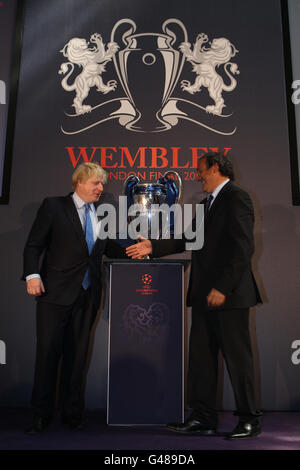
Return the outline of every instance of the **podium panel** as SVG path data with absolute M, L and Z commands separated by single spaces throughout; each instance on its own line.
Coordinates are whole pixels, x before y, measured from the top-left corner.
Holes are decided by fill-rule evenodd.
M 113 425 L 148 424 L 165 424 L 172 421 L 179 422 L 183 420 L 184 407 L 183 376 L 184 372 L 183 315 L 183 297 L 184 265 L 179 262 L 116 262 L 110 262 L 109 338 L 107 423 Z

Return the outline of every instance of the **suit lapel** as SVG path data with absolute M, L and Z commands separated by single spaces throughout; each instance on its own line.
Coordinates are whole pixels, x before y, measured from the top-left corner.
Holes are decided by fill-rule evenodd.
M 104 242 L 104 240 L 101 240 L 97 235 L 91 254 L 92 254 L 99 244 Z M 97 213 L 97 209 L 99 205 L 98 203 L 97 206 L 94 204 L 93 205 L 95 209 L 96 219 L 98 223 L 99 221 L 99 219 Z M 99 228 L 98 225 L 97 228 Z M 97 234 L 98 236 L 98 233 Z
M 218 206 L 222 203 L 223 198 L 224 194 L 231 189 L 232 185 L 231 181 L 229 181 L 221 190 L 218 194 L 211 207 L 208 213 L 206 218 L 207 222 L 211 219 Z
M 79 240 L 85 247 L 87 251 L 88 249 L 81 222 L 74 202 L 71 196 L 69 195 L 65 197 L 64 204 L 64 210 L 66 214 L 66 215 L 72 224 L 74 228 L 75 232 L 78 237 Z

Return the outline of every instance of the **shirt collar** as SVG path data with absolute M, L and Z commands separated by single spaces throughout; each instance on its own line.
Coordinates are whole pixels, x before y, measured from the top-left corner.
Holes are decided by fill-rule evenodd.
M 82 200 L 76 192 L 74 192 L 72 196 L 72 197 L 77 208 L 78 209 L 79 209 L 83 208 L 86 203 Z M 95 211 L 94 205 L 91 203 L 88 204 L 93 212 Z
M 224 181 L 218 186 L 215 189 L 211 194 L 213 197 L 213 199 L 214 201 L 221 190 L 230 180 L 228 177 L 225 181 Z

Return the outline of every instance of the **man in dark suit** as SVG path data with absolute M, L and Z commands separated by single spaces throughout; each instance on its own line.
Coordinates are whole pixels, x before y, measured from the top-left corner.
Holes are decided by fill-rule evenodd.
M 86 163 L 79 166 L 73 174 L 72 181 L 74 193 L 67 196 L 46 198 L 39 209 L 24 249 L 24 270 L 23 277 L 26 281 L 28 294 L 36 297 L 36 333 L 37 337 L 36 352 L 35 377 L 32 398 L 34 413 L 33 423 L 26 432 L 32 434 L 40 433 L 49 425 L 54 413 L 59 362 L 61 358 L 60 394 L 62 421 L 72 429 L 79 429 L 82 425 L 84 402 L 84 384 L 90 333 L 100 304 L 101 292 L 101 262 L 103 253 L 111 257 L 125 257 L 124 249 L 111 239 L 101 240 L 98 236 L 99 224 L 94 204 L 98 202 L 107 178 L 106 173 L 98 164 Z
M 229 374 L 234 393 L 239 421 L 237 427 L 226 437 L 230 439 L 242 439 L 256 436 L 261 433 L 260 413 L 256 408 L 254 381 L 254 371 L 249 328 L 249 308 L 257 304 L 261 299 L 251 268 L 251 258 L 254 251 L 253 229 L 254 221 L 254 213 L 251 199 L 247 193 L 233 184 L 234 175 L 231 163 L 223 154 L 210 153 L 203 156 L 199 161 L 198 178 L 208 196 L 204 201 L 204 244 L 202 249 L 192 251 L 191 277 L 189 285 L 187 303 L 192 306 L 192 323 L 190 337 L 188 385 L 188 402 L 193 411 L 187 421 L 182 424 L 170 424 L 168 429 L 185 434 L 196 433 L 203 435 L 215 435 L 217 427 L 217 413 L 216 409 L 218 366 L 218 353 L 221 349 Z M 126 249 L 128 256 L 137 257 L 152 253 L 153 258 L 185 250 L 185 237 L 180 240 L 144 240 Z

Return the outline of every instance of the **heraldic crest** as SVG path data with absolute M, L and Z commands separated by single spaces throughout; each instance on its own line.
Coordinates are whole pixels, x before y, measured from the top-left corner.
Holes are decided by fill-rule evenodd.
M 238 65 L 231 61 L 239 52 L 229 39 L 223 37 L 215 38 L 210 42 L 208 36 L 204 33 L 198 34 L 192 48 L 184 24 L 178 19 L 167 19 L 163 24 L 161 33 L 136 33 L 137 26 L 132 19 L 121 19 L 113 27 L 110 40 L 106 46 L 100 33 L 95 33 L 90 36 L 89 43 L 86 39 L 75 37 L 70 39 L 60 51 L 68 61 L 61 64 L 58 74 L 64 75 L 61 84 L 65 91 L 74 93 L 72 103 L 75 113 L 65 113 L 66 121 L 62 126 L 62 132 L 66 134 L 80 133 L 113 119 L 118 119 L 119 124 L 130 131 L 141 132 L 160 132 L 168 130 L 177 125 L 180 119 L 185 119 L 220 135 L 232 135 L 236 130 L 231 121 L 232 114 L 224 114 L 225 102 L 224 92 L 232 92 L 237 88 Z M 90 90 L 95 87 L 100 96 L 110 94 L 111 99 L 105 101 L 102 97 L 94 106 L 89 99 Z M 192 72 L 196 74 L 194 83 L 184 77 L 180 82 L 181 74 L 191 72 L 186 65 L 184 69 L 185 61 L 192 63 Z M 201 103 L 201 91 L 207 89 L 211 103 Z M 115 77 L 105 81 L 103 77 L 105 73 Z M 177 87 L 178 96 L 173 96 L 178 82 L 182 88 Z M 197 97 L 194 101 L 186 98 L 190 95 Z

